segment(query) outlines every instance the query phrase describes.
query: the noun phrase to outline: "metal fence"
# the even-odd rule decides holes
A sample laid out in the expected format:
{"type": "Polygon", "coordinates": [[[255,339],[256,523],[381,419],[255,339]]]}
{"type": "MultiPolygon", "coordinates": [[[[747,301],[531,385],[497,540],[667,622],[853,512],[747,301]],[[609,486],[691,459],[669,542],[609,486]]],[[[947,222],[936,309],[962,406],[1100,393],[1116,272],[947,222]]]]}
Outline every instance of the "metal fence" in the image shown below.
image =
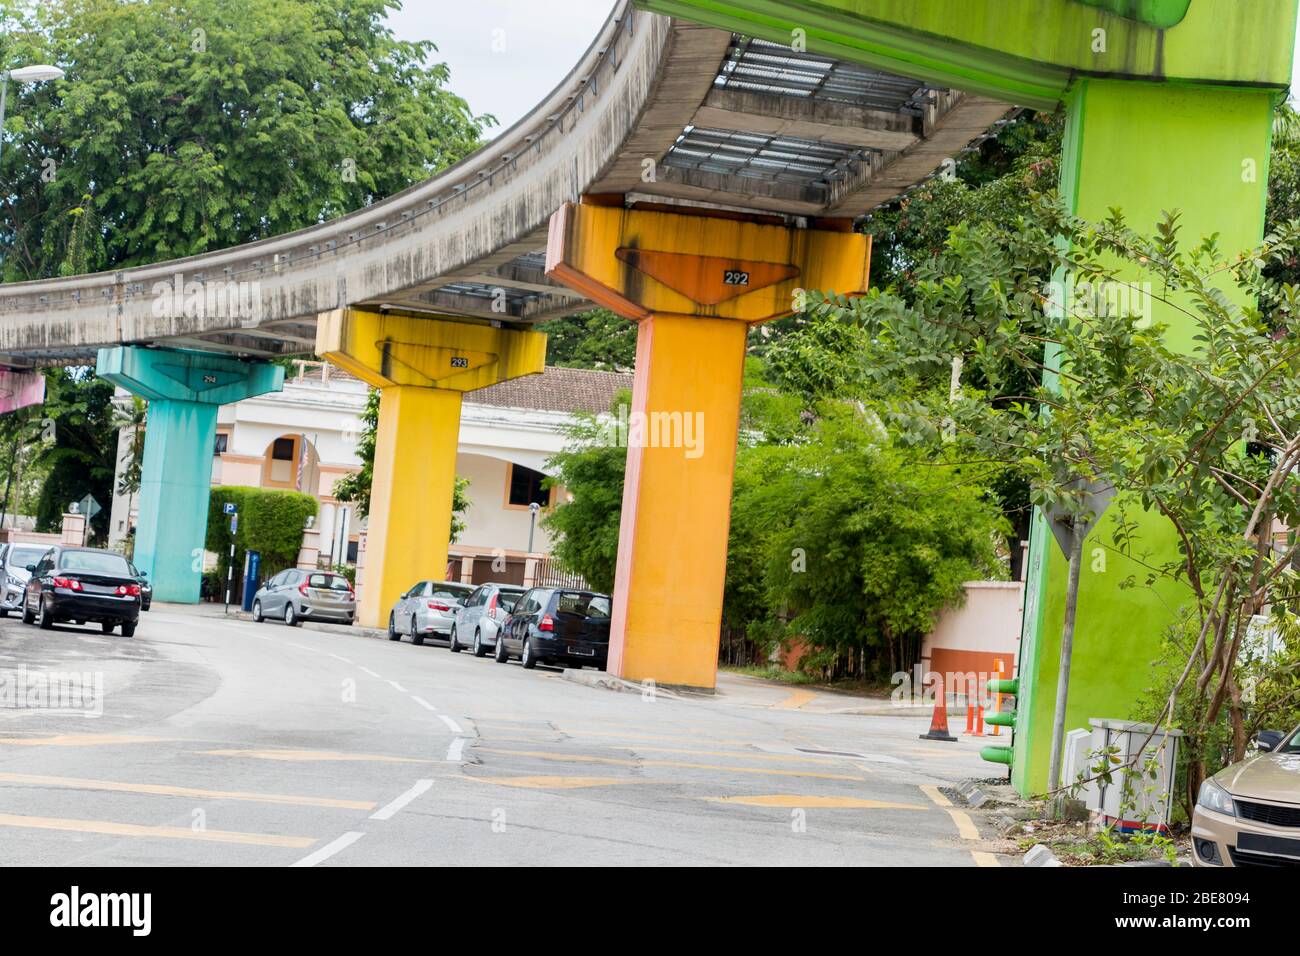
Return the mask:
{"type": "Polygon", "coordinates": [[[581,590],[589,590],[589,586],[582,575],[565,571],[551,558],[547,557],[540,560],[538,564],[536,582],[537,586],[571,588],[581,590]]]}

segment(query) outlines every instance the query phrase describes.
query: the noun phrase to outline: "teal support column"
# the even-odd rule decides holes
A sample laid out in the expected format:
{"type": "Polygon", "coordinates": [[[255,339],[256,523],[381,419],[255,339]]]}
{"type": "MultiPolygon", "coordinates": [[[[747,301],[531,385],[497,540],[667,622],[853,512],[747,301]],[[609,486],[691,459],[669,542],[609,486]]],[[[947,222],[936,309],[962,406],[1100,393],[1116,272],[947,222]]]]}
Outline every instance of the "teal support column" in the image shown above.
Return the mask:
{"type": "Polygon", "coordinates": [[[156,601],[197,604],[199,597],[218,406],[283,388],[284,368],[203,352],[124,346],[99,350],[97,374],[149,401],[134,555],[135,565],[150,577],[156,601]]]}

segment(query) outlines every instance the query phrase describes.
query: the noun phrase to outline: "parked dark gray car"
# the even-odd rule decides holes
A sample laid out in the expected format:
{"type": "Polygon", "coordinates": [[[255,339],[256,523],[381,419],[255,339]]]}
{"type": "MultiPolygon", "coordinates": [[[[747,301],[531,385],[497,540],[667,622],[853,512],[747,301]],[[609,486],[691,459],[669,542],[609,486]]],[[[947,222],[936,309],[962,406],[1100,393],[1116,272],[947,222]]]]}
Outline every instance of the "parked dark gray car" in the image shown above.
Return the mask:
{"type": "Polygon", "coordinates": [[[502,664],[517,655],[525,668],[532,669],[539,663],[576,668],[591,666],[604,670],[607,662],[611,621],[611,601],[608,595],[574,589],[540,587],[532,589],[520,598],[510,616],[502,625],[496,645],[494,659],[502,664]]]}
{"type": "Polygon", "coordinates": [[[289,569],[273,576],[256,593],[252,606],[253,620],[260,622],[268,618],[282,620],[287,626],[298,626],[305,620],[317,620],[331,623],[352,624],[357,610],[355,592],[346,577],[332,572],[289,569]]]}

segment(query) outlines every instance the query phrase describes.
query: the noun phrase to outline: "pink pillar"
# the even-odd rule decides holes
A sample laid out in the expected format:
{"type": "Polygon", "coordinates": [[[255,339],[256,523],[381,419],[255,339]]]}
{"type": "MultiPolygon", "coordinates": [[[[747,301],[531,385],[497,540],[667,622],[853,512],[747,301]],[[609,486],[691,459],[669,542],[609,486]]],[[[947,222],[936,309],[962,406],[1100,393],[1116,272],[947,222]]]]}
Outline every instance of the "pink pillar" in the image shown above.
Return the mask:
{"type": "Polygon", "coordinates": [[[24,407],[42,404],[45,396],[45,379],[39,370],[23,371],[0,369],[0,414],[8,413],[24,407]]]}

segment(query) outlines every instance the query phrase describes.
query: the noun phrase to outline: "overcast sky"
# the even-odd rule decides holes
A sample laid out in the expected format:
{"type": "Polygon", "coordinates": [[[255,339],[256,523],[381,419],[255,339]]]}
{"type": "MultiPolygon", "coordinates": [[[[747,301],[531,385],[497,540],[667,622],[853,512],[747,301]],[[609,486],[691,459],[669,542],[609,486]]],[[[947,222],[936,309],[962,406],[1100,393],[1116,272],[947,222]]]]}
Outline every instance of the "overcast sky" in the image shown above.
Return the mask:
{"type": "MultiPolygon", "coordinates": [[[[435,41],[439,47],[439,57],[451,67],[451,89],[468,100],[475,112],[495,114],[504,129],[531,109],[565,76],[585,50],[614,5],[612,0],[406,0],[405,8],[389,20],[400,39],[435,41]]],[[[1293,71],[1293,97],[1300,86],[1300,69],[1293,71]]]]}

